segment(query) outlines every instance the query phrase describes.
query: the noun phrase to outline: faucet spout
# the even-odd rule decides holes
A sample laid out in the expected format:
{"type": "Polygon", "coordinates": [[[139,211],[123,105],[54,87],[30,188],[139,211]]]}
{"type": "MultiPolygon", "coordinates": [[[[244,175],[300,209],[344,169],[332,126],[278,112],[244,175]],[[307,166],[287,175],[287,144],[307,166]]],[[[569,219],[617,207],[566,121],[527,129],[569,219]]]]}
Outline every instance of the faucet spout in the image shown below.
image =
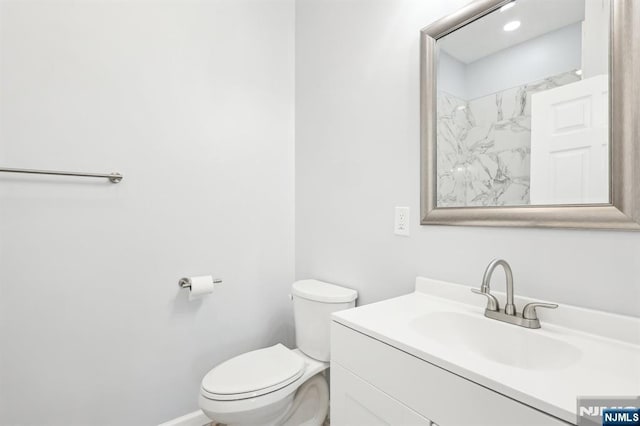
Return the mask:
{"type": "Polygon", "coordinates": [[[490,293],[490,283],[493,272],[498,266],[502,266],[506,277],[506,292],[507,302],[504,309],[506,315],[515,315],[516,311],[514,301],[513,274],[510,266],[504,259],[495,259],[490,262],[485,271],[482,282],[481,291],[485,293],[490,293]]]}

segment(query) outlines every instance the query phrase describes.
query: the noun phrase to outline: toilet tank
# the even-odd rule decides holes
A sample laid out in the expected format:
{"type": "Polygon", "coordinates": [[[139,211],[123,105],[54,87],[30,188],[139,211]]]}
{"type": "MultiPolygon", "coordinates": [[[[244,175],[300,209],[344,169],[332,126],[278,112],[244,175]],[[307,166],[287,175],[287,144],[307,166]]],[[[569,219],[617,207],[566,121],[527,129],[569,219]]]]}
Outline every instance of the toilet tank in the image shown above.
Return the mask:
{"type": "Polygon", "coordinates": [[[330,360],[330,315],[334,312],[354,307],[358,292],[354,290],[315,280],[310,279],[295,282],[292,287],[292,294],[294,309],[294,315],[296,342],[298,349],[312,358],[325,362],[330,360]]]}

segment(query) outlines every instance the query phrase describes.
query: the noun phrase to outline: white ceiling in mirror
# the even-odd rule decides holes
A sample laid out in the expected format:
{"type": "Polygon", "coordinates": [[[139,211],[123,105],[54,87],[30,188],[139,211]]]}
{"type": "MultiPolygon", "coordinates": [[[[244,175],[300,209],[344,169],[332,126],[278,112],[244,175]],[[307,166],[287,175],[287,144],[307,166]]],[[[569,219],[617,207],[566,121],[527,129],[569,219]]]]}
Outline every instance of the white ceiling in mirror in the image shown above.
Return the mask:
{"type": "Polygon", "coordinates": [[[468,64],[491,54],[574,23],[584,20],[585,14],[585,0],[517,0],[514,6],[502,11],[496,11],[464,27],[464,31],[456,31],[438,40],[438,46],[450,55],[463,63],[468,64]],[[516,30],[508,32],[504,30],[505,25],[518,20],[521,24],[516,30]]]}

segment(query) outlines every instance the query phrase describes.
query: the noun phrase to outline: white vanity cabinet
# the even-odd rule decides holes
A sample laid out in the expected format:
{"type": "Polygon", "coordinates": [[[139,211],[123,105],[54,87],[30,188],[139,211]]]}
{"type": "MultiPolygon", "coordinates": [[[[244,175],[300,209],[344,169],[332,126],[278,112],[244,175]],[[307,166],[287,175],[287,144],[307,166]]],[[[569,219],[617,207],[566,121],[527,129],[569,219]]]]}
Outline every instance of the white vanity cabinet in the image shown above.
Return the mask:
{"type": "Polygon", "coordinates": [[[338,364],[334,363],[331,369],[332,403],[331,414],[331,425],[361,425],[374,426],[393,425],[428,426],[432,424],[429,420],[367,382],[353,373],[338,364]]]}
{"type": "Polygon", "coordinates": [[[417,425],[422,426],[436,424],[443,426],[479,426],[483,425],[500,426],[565,426],[570,424],[498,393],[355,330],[333,321],[331,335],[332,358],[331,363],[331,426],[417,425]]]}

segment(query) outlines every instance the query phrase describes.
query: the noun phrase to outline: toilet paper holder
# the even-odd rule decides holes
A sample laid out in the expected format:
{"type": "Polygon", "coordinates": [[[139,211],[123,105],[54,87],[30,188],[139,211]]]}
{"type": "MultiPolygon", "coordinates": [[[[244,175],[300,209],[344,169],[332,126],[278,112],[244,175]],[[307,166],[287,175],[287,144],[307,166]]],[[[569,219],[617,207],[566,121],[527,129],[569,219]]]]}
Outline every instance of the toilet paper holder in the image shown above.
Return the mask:
{"type": "MultiPolygon", "coordinates": [[[[190,278],[181,278],[178,283],[180,288],[191,288],[191,282],[190,278]]],[[[213,280],[213,284],[219,284],[223,282],[222,279],[214,278],[213,280]]]]}

